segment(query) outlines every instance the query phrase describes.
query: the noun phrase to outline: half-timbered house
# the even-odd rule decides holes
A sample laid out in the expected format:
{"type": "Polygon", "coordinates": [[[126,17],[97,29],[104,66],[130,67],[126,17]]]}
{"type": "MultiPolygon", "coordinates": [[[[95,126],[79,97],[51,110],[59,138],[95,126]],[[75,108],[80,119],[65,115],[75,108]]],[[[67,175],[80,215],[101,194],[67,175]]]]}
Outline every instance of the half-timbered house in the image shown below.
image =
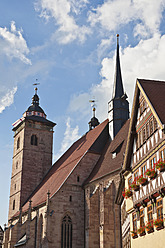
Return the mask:
{"type": "MultiPolygon", "coordinates": [[[[131,232],[131,248],[142,247],[151,247],[154,243],[156,248],[160,248],[164,247],[164,236],[165,232],[164,225],[165,203],[165,161],[165,110],[164,112],[165,104],[165,81],[160,81],[137,79],[135,90],[134,98],[127,143],[123,169],[123,173],[125,180],[125,188],[123,192],[125,199],[122,205],[125,205],[126,211],[130,221],[127,220],[127,224],[131,232]]],[[[126,221],[126,217],[123,223],[123,231],[126,221]]]]}

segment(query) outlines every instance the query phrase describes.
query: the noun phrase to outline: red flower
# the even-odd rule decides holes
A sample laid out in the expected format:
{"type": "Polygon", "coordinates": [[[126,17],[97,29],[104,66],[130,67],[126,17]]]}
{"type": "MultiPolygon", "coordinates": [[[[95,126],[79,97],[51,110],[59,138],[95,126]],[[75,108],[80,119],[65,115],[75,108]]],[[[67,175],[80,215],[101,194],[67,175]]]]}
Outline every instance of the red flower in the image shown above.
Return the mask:
{"type": "Polygon", "coordinates": [[[153,220],[149,221],[146,223],[146,229],[150,230],[153,229],[153,220]]]}
{"type": "Polygon", "coordinates": [[[156,167],[158,170],[162,170],[165,169],[165,161],[161,160],[163,159],[158,159],[160,160],[156,163],[156,167]]]}
{"type": "Polygon", "coordinates": [[[154,226],[159,227],[159,226],[163,226],[163,219],[160,219],[158,218],[154,220],[154,226]]]}
{"type": "Polygon", "coordinates": [[[137,183],[138,182],[141,184],[143,184],[147,182],[147,178],[146,178],[142,175],[138,177],[140,178],[137,179],[137,183]]]}
{"type": "Polygon", "coordinates": [[[145,233],[145,226],[142,226],[136,231],[140,234],[145,233]]]}
{"type": "Polygon", "coordinates": [[[123,197],[127,199],[128,198],[132,196],[132,191],[130,189],[126,189],[126,187],[122,193],[123,197]]]}
{"type": "Polygon", "coordinates": [[[150,179],[152,179],[156,177],[157,173],[155,169],[155,165],[153,169],[148,169],[145,174],[148,176],[149,176],[150,179]]]}

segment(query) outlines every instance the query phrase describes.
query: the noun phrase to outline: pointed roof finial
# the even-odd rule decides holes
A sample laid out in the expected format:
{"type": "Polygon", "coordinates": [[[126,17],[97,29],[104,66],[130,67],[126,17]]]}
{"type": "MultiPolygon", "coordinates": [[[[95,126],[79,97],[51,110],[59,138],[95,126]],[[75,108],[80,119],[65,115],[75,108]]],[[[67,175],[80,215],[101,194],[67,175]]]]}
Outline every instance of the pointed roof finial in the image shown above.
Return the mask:
{"type": "Polygon", "coordinates": [[[93,117],[95,117],[96,106],[95,102],[97,102],[93,99],[94,100],[90,100],[88,101],[92,103],[93,117]]]}
{"type": "MultiPolygon", "coordinates": [[[[36,83],[32,84],[35,86],[39,85],[41,83],[38,83],[38,79],[36,79],[36,83]]],[[[35,91],[35,95],[37,95],[37,92],[38,88],[36,86],[35,91]]]]}
{"type": "Polygon", "coordinates": [[[119,45],[119,34],[116,35],[117,39],[117,45],[119,45]]]}
{"type": "Polygon", "coordinates": [[[95,109],[96,105],[95,103],[96,101],[93,99],[94,100],[90,100],[88,101],[92,103],[93,116],[88,124],[89,124],[89,130],[93,129],[94,128],[98,125],[100,124],[98,120],[95,116],[96,107],[95,109]]]}
{"type": "Polygon", "coordinates": [[[116,65],[115,76],[114,80],[113,93],[113,98],[119,98],[124,95],[123,85],[122,80],[121,71],[120,64],[119,49],[119,34],[115,35],[117,36],[117,44],[116,59],[116,65]]]}
{"type": "MultiPolygon", "coordinates": [[[[32,104],[34,105],[35,104],[39,105],[39,98],[37,94],[37,92],[38,88],[36,87],[35,88],[35,94],[32,99],[32,104]]],[[[39,85],[40,83],[37,82],[39,80],[37,78],[36,81],[36,83],[32,84],[35,86],[39,85]]]]}

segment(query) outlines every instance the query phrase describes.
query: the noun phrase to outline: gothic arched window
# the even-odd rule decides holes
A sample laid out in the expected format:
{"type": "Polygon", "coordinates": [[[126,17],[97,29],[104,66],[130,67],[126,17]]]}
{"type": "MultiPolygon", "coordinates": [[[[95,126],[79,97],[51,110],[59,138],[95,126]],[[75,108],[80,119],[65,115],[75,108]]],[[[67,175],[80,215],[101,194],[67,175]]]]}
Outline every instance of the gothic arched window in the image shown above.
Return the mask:
{"type": "Polygon", "coordinates": [[[71,218],[67,215],[63,218],[61,228],[61,248],[72,248],[72,222],[71,218]]]}
{"type": "Polygon", "coordinates": [[[31,145],[33,145],[37,146],[37,136],[36,135],[32,135],[31,138],[31,145]]]}

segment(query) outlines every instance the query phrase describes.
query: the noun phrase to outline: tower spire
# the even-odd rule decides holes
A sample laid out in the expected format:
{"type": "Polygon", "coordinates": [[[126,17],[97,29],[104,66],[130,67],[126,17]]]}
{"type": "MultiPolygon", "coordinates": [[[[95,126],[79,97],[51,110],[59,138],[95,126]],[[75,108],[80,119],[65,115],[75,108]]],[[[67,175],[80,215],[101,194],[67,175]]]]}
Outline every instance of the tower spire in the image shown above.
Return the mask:
{"type": "Polygon", "coordinates": [[[119,34],[115,35],[117,36],[117,44],[116,59],[116,63],[115,76],[114,80],[113,93],[112,98],[119,98],[124,95],[123,85],[122,80],[121,72],[120,63],[119,48],[119,34]]]}
{"type": "Polygon", "coordinates": [[[124,92],[122,78],[120,65],[119,48],[119,36],[117,33],[117,42],[116,61],[116,65],[114,82],[112,99],[109,101],[108,106],[109,129],[109,132],[111,139],[115,139],[114,138],[129,117],[129,104],[127,100],[127,96],[124,92]]]}

